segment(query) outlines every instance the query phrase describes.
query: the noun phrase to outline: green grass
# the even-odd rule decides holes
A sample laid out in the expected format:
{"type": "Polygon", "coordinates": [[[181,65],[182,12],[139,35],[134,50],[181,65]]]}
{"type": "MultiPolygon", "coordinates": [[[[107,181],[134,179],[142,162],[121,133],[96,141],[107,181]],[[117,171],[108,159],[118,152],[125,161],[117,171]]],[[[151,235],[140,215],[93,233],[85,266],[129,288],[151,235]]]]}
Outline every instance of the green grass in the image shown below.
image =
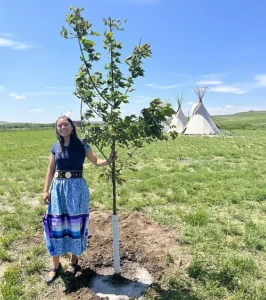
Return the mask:
{"type": "Polygon", "coordinates": [[[10,266],[6,271],[4,275],[3,282],[1,285],[1,290],[3,298],[4,299],[15,300],[19,299],[22,295],[22,288],[20,280],[20,270],[18,266],[10,266]]]}
{"type": "Polygon", "coordinates": [[[6,261],[10,261],[10,256],[6,250],[2,248],[0,248],[0,261],[4,262],[6,261]]]}
{"type": "MultiPolygon", "coordinates": [[[[134,157],[137,172],[125,171],[123,177],[128,181],[118,188],[118,208],[124,211],[144,211],[153,219],[163,225],[180,228],[181,234],[177,239],[183,253],[192,254],[192,261],[189,267],[180,273],[173,266],[173,272],[165,277],[162,287],[163,291],[152,289],[147,293],[146,299],[160,299],[160,294],[167,295],[168,299],[265,299],[266,285],[265,259],[266,249],[266,188],[265,184],[266,174],[266,130],[235,130],[234,135],[229,137],[179,137],[175,140],[165,141],[146,146],[134,157]]],[[[39,131],[13,131],[0,133],[0,171],[0,263],[12,261],[16,266],[6,270],[1,288],[4,299],[29,299],[41,294],[45,286],[40,283],[45,267],[45,249],[43,245],[35,245],[27,242],[43,229],[41,221],[45,208],[41,203],[42,190],[51,146],[55,139],[54,131],[49,130],[39,131]],[[18,252],[17,243],[25,241],[26,247],[14,258],[14,251],[18,252]],[[22,264],[18,265],[18,257],[22,257],[22,264]]],[[[85,176],[91,190],[91,207],[103,209],[112,209],[110,184],[99,178],[100,169],[86,163],[85,176]]],[[[171,253],[167,253],[165,264],[171,267],[178,257],[171,253]]],[[[124,157],[123,149],[119,154],[119,160],[124,157]]]]}

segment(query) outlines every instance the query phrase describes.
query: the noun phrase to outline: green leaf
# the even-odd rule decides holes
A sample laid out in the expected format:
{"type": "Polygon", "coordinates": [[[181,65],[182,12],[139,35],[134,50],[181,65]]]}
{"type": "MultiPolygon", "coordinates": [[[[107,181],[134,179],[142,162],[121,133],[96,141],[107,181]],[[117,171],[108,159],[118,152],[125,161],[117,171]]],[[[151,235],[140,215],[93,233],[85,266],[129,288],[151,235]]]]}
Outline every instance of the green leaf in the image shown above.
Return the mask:
{"type": "Polygon", "coordinates": [[[89,33],[93,36],[100,36],[100,33],[93,31],[92,31],[89,33]]]}
{"type": "Polygon", "coordinates": [[[85,46],[90,46],[90,47],[95,45],[95,43],[91,40],[89,40],[83,39],[82,42],[84,45],[85,46]]]}

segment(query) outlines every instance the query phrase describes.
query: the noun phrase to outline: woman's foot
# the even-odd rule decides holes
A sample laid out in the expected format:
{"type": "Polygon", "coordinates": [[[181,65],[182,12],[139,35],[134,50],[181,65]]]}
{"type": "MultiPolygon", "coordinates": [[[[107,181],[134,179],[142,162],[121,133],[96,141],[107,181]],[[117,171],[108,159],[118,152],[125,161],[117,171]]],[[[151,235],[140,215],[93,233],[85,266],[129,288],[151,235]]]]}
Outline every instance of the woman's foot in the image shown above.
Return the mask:
{"type": "Polygon", "coordinates": [[[77,272],[79,267],[78,264],[78,258],[76,258],[76,261],[75,259],[73,263],[73,259],[72,257],[71,262],[70,261],[68,267],[66,271],[69,275],[75,276],[76,272],[77,272]]]}
{"type": "Polygon", "coordinates": [[[60,262],[57,268],[51,268],[49,273],[47,277],[45,279],[46,283],[49,284],[53,282],[58,276],[62,267],[61,263],[60,262]]]}

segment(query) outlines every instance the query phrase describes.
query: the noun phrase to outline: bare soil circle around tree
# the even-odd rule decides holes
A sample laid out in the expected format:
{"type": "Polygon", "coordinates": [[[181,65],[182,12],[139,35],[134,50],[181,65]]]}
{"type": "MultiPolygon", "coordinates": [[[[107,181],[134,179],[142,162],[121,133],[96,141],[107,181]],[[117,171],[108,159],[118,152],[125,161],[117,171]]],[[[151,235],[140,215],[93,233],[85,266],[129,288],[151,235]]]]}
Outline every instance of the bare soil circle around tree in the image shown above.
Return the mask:
{"type": "Polygon", "coordinates": [[[65,284],[65,290],[60,289],[62,294],[57,296],[64,300],[62,292],[72,299],[141,299],[140,295],[147,289],[155,284],[158,285],[167,271],[175,266],[179,268],[183,268],[189,263],[190,257],[181,253],[178,243],[179,235],[179,228],[171,228],[159,225],[151,220],[142,212],[130,213],[119,213],[120,259],[121,257],[121,276],[117,277],[113,275],[112,223],[112,213],[94,210],[91,210],[90,216],[88,248],[79,260],[80,269],[77,273],[75,278],[68,281],[63,275],[62,277],[65,284]],[[171,266],[168,265],[167,258],[171,256],[171,266]]]}

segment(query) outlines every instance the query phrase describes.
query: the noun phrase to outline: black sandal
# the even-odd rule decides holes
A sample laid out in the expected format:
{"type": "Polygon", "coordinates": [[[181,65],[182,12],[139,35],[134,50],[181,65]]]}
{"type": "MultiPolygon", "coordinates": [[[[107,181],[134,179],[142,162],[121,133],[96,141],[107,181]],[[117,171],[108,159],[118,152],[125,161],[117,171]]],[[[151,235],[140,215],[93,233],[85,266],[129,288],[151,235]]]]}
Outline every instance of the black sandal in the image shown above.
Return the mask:
{"type": "Polygon", "coordinates": [[[62,266],[60,262],[58,268],[51,268],[48,275],[45,279],[46,283],[49,284],[53,282],[59,275],[60,271],[62,268],[62,266]],[[49,276],[50,274],[50,272],[54,272],[54,276],[49,276]]]}
{"type": "Polygon", "coordinates": [[[76,276],[75,275],[77,272],[79,267],[78,264],[78,258],[76,262],[76,263],[69,262],[67,271],[65,272],[72,276],[76,276]]]}

